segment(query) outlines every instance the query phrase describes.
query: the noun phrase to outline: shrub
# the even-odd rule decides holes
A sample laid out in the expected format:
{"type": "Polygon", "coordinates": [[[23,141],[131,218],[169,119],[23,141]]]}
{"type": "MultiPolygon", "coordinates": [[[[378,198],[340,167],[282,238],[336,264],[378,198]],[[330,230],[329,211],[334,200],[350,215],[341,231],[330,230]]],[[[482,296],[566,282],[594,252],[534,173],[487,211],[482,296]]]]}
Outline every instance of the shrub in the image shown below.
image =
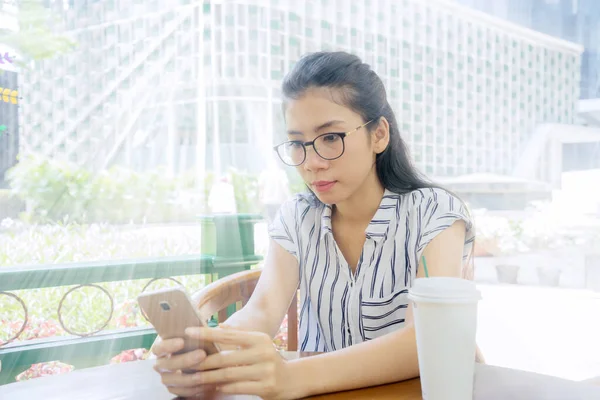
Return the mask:
{"type": "Polygon", "coordinates": [[[181,202],[181,192],[194,190],[195,181],[190,173],[172,178],[161,168],[145,172],[139,172],[120,167],[115,167],[95,173],[74,164],[33,155],[23,159],[6,174],[13,193],[27,204],[27,216],[40,221],[105,222],[119,223],[136,222],[161,222],[193,218],[197,214],[204,211],[200,208],[204,204],[191,204],[186,208],[181,202]]]}
{"type": "Polygon", "coordinates": [[[258,197],[258,179],[256,175],[231,168],[229,172],[232,178],[232,183],[235,193],[236,206],[238,213],[255,213],[260,212],[260,205],[258,197]]]}
{"type": "MultiPolygon", "coordinates": [[[[172,222],[184,220],[194,221],[196,215],[207,212],[207,199],[215,178],[213,173],[208,170],[202,180],[201,190],[196,190],[197,182],[195,171],[191,170],[174,177],[169,176],[163,168],[140,172],[117,166],[96,173],[75,164],[34,155],[30,155],[20,159],[16,165],[6,173],[13,193],[12,201],[27,205],[26,219],[44,222],[48,221],[81,222],[90,223],[99,222],[118,223],[141,222],[172,222]]],[[[258,175],[232,168],[228,170],[234,187],[237,210],[241,213],[260,213],[261,207],[258,197],[258,175]]],[[[292,194],[305,190],[305,186],[296,174],[290,173],[290,187],[292,194]]],[[[3,199],[0,195],[0,206],[3,199]]]]}
{"type": "Polygon", "coordinates": [[[25,207],[24,203],[8,189],[0,189],[0,220],[7,218],[17,218],[20,212],[24,211],[25,207]]]}

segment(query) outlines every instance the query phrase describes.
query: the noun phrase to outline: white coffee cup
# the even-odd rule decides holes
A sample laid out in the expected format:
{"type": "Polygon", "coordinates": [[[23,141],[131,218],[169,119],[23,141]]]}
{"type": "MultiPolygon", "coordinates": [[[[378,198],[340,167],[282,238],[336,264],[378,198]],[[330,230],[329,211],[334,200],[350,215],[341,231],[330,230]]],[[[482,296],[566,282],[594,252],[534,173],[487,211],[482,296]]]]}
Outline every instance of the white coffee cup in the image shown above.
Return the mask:
{"type": "Polygon", "coordinates": [[[409,290],[409,298],[413,303],[415,325],[422,394],[423,400],[472,400],[476,349],[477,308],[481,295],[474,282],[464,279],[448,277],[417,278],[409,290]]]}

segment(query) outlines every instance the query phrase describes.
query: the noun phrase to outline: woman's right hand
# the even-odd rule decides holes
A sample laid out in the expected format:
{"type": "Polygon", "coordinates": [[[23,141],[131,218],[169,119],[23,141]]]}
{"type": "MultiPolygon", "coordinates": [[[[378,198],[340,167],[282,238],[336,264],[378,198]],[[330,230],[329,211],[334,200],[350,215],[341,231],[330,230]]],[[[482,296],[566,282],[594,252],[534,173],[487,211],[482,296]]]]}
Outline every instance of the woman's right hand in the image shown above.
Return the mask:
{"type": "MultiPolygon", "coordinates": [[[[158,335],[150,351],[152,355],[156,358],[169,357],[173,354],[183,349],[184,343],[183,339],[177,338],[164,340],[158,335]]],[[[227,350],[234,350],[236,346],[229,346],[221,344],[218,348],[222,351],[227,350]]],[[[237,329],[225,323],[222,323],[217,326],[224,329],[237,329]]],[[[206,358],[206,353],[204,353],[203,359],[206,358]]]]}
{"type": "MultiPolygon", "coordinates": [[[[199,365],[207,356],[204,350],[200,349],[185,353],[179,354],[173,354],[184,349],[184,340],[181,338],[176,338],[163,340],[157,336],[157,339],[152,347],[151,352],[157,359],[154,368],[161,376],[161,380],[164,385],[164,375],[173,375],[173,372],[181,374],[184,371],[196,371],[199,365]],[[160,365],[163,364],[162,359],[168,359],[170,370],[161,369],[160,365]]],[[[214,386],[203,385],[200,389],[191,381],[189,386],[178,386],[166,385],[169,392],[178,396],[185,397],[197,397],[205,399],[215,398],[216,391],[214,386]]]]}
{"type": "MultiPolygon", "coordinates": [[[[164,376],[173,372],[182,373],[181,371],[196,371],[207,356],[206,351],[199,349],[187,353],[177,354],[173,354],[184,349],[184,340],[181,338],[176,338],[164,340],[158,336],[150,351],[158,360],[155,364],[154,369],[161,375],[161,379],[164,384],[164,376]],[[160,365],[164,363],[160,360],[168,357],[168,362],[170,366],[170,370],[161,369],[160,365]]],[[[194,388],[167,386],[168,391],[177,395],[191,396],[189,390],[194,388]]],[[[203,385],[201,393],[203,398],[210,399],[215,393],[215,386],[203,385]]],[[[220,345],[220,351],[233,350],[237,347],[233,346],[220,345]]],[[[226,328],[232,328],[222,323],[219,327],[226,328]]]]}

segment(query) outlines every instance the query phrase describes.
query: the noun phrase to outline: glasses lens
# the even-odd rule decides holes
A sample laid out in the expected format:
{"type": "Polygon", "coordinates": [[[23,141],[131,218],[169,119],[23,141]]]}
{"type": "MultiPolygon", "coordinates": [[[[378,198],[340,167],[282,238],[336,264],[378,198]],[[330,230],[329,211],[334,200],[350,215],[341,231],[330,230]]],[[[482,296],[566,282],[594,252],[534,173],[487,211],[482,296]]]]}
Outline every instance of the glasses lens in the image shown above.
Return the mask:
{"type": "Polygon", "coordinates": [[[341,136],[337,134],[328,134],[321,136],[316,139],[314,145],[315,150],[322,158],[331,160],[338,158],[343,154],[344,150],[344,144],[343,140],[341,136]]]}
{"type": "Polygon", "coordinates": [[[304,161],[305,155],[305,150],[304,145],[300,142],[287,142],[282,145],[278,147],[278,153],[283,162],[288,165],[295,166],[300,165],[304,161]]]}

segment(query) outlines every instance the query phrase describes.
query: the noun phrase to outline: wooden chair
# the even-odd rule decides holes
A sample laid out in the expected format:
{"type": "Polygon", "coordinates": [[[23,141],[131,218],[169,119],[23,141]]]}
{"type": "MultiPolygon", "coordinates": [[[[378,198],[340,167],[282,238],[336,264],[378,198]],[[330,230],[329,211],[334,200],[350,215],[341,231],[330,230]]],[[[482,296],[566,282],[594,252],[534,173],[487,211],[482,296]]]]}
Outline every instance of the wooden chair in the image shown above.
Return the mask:
{"type": "MultiPolygon", "coordinates": [[[[218,314],[218,322],[222,322],[226,320],[227,316],[227,307],[234,304],[241,302],[242,307],[246,305],[252,294],[257,284],[263,269],[254,269],[233,274],[219,279],[209,284],[194,294],[192,299],[200,314],[207,317],[218,314]]],[[[297,293],[296,293],[288,309],[287,315],[288,317],[287,351],[297,351],[298,345],[298,323],[297,300],[297,293]]]]}

